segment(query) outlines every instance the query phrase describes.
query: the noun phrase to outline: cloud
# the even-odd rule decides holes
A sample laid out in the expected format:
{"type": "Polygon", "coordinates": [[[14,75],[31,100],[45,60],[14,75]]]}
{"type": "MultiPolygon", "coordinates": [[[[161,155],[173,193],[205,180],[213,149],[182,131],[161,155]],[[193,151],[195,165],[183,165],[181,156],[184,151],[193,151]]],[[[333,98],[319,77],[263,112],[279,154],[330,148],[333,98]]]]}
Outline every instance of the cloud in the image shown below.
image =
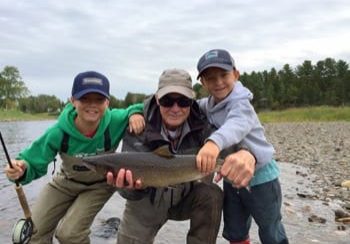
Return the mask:
{"type": "Polygon", "coordinates": [[[149,94],[156,90],[159,75],[164,69],[174,67],[187,69],[195,78],[197,60],[203,52],[213,48],[225,48],[231,52],[242,72],[258,71],[281,67],[286,63],[295,66],[306,60],[318,61],[328,57],[344,60],[348,62],[350,55],[348,27],[350,23],[350,3],[341,0],[279,1],[259,1],[255,0],[239,1],[222,0],[170,1],[151,0],[97,1],[87,0],[73,1],[63,0],[59,1],[21,0],[14,1],[4,0],[0,2],[0,69],[6,65],[12,65],[18,68],[27,86],[34,95],[41,93],[53,94],[64,100],[69,97],[73,78],[77,73],[87,70],[95,70],[105,74],[111,81],[111,91],[117,98],[124,98],[127,92],[141,92],[149,94]]]}

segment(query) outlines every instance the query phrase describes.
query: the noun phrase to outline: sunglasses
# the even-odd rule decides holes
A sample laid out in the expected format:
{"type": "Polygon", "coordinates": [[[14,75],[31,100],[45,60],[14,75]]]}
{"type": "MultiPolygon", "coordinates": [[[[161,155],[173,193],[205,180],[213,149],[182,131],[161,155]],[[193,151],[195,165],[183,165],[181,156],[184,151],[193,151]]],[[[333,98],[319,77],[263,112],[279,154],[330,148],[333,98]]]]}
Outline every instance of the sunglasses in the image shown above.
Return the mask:
{"type": "Polygon", "coordinates": [[[172,107],[176,102],[178,106],[183,108],[191,106],[193,102],[193,100],[189,98],[183,96],[174,98],[169,96],[164,96],[160,99],[159,100],[159,104],[164,107],[172,107]]]}

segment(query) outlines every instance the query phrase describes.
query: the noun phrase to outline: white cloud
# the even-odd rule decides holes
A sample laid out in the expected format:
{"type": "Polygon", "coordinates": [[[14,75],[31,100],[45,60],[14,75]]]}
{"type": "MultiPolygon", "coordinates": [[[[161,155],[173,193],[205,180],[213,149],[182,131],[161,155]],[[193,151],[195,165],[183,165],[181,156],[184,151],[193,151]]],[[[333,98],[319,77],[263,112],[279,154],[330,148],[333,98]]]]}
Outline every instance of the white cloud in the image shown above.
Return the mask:
{"type": "Polygon", "coordinates": [[[18,67],[25,83],[34,95],[41,93],[56,95],[64,101],[69,95],[73,78],[79,72],[93,69],[105,74],[112,82],[111,93],[123,99],[128,91],[135,92],[151,93],[155,91],[159,75],[164,68],[177,67],[187,69],[195,79],[197,60],[203,52],[213,48],[225,48],[232,52],[241,71],[268,70],[273,67],[278,68],[287,63],[293,66],[301,64],[305,60],[319,61],[327,57],[339,59],[349,62],[350,54],[348,27],[350,26],[350,3],[344,0],[276,1],[260,1],[200,0],[192,1],[182,0],[174,1],[146,0],[102,1],[82,0],[78,1],[2,0],[0,4],[0,69],[9,64],[18,67]]]}

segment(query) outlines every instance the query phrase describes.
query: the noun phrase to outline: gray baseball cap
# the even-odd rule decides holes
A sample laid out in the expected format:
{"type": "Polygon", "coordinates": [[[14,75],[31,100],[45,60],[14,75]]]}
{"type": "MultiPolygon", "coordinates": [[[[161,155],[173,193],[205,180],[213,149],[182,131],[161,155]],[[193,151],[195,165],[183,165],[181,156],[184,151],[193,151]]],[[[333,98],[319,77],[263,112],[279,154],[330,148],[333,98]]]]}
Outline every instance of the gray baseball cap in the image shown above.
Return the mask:
{"type": "Polygon", "coordinates": [[[158,89],[156,93],[159,99],[165,95],[171,93],[178,93],[192,99],[194,98],[194,92],[192,88],[192,80],[190,75],[187,71],[180,69],[165,69],[159,78],[158,89]]]}
{"type": "Polygon", "coordinates": [[[199,78],[204,70],[211,67],[215,67],[223,69],[229,71],[235,69],[235,62],[234,60],[228,51],[221,49],[214,49],[209,51],[202,55],[202,56],[199,60],[197,66],[198,74],[197,79],[199,78]]]}

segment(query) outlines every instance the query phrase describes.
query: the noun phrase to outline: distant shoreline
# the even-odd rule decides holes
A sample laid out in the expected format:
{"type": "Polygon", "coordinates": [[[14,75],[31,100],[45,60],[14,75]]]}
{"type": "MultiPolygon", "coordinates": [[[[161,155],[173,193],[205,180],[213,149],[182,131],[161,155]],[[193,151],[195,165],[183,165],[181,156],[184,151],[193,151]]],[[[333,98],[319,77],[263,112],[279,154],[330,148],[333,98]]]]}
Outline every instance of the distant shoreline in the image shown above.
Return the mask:
{"type": "MultiPolygon", "coordinates": [[[[283,110],[277,110],[271,111],[272,110],[261,111],[257,113],[262,123],[289,122],[321,122],[342,121],[346,121],[350,122],[350,106],[335,107],[327,106],[318,106],[316,107],[311,107],[291,108],[283,110]]],[[[25,121],[53,120],[57,119],[58,115],[51,115],[48,113],[32,114],[26,113],[16,110],[0,110],[0,122],[25,121]]]]}
{"type": "Polygon", "coordinates": [[[50,120],[56,120],[58,116],[56,115],[51,115],[48,113],[40,113],[36,114],[24,113],[20,111],[16,110],[0,110],[0,122],[6,122],[25,121],[31,121],[50,120]]]}

